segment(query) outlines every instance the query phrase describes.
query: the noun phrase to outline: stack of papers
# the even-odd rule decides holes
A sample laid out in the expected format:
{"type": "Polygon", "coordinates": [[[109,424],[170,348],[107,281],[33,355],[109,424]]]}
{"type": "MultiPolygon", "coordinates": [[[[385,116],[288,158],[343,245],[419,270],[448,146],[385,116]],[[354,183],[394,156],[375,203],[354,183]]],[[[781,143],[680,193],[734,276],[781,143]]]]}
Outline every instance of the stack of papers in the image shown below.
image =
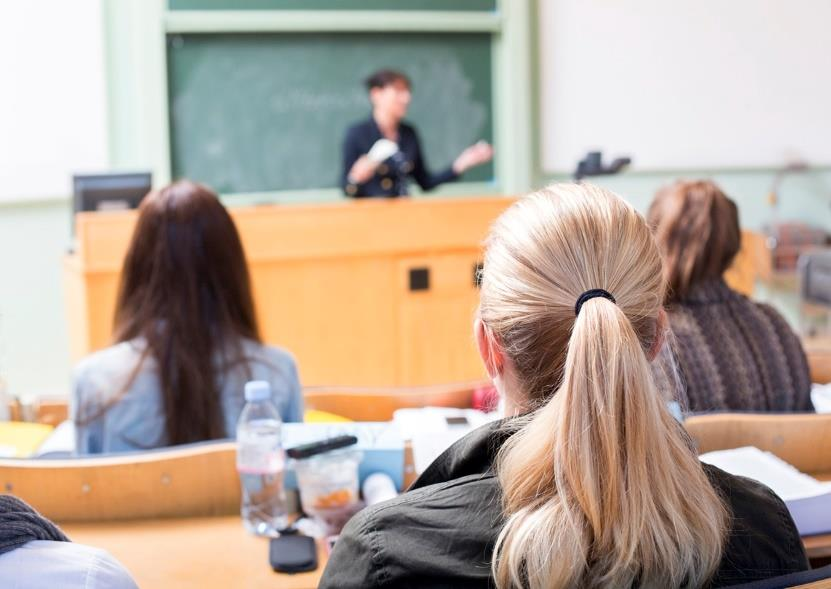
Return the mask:
{"type": "Polygon", "coordinates": [[[701,461],[717,467],[729,473],[754,479],[768,486],[785,502],[801,535],[823,534],[831,532],[831,483],[819,481],[801,472],[773,454],[754,447],[743,447],[735,449],[710,452],[699,456],[701,461]]]}

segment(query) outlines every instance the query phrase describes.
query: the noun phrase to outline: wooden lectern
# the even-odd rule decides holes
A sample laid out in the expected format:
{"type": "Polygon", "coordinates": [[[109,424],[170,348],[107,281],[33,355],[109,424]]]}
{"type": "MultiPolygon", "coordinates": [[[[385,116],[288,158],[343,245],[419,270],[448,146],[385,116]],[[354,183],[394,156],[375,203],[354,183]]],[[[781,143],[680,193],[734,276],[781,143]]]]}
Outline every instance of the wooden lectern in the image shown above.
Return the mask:
{"type": "MultiPolygon", "coordinates": [[[[313,205],[270,205],[230,210],[241,236],[250,268],[257,313],[264,341],[287,348],[296,356],[303,385],[409,386],[472,380],[484,377],[472,336],[472,321],[478,298],[476,271],[481,260],[482,242],[492,221],[513,201],[508,197],[466,199],[372,200],[313,205]]],[[[109,344],[120,271],[138,214],[133,211],[113,213],[81,213],[76,216],[77,251],[65,259],[65,283],[73,361],[109,344]]]]}
{"type": "MultiPolygon", "coordinates": [[[[363,200],[324,204],[249,207],[230,210],[242,238],[252,277],[256,310],[265,342],[287,348],[296,356],[303,385],[388,386],[413,386],[468,381],[485,377],[472,337],[472,321],[478,300],[476,273],[482,257],[482,243],[492,222],[514,199],[505,197],[492,198],[363,200]]],[[[76,216],[77,250],[64,261],[72,361],[110,344],[113,314],[121,267],[138,214],[133,211],[113,213],[81,213],[76,216]]],[[[757,235],[745,231],[743,249],[727,277],[734,288],[750,294],[756,274],[757,235]]]]}

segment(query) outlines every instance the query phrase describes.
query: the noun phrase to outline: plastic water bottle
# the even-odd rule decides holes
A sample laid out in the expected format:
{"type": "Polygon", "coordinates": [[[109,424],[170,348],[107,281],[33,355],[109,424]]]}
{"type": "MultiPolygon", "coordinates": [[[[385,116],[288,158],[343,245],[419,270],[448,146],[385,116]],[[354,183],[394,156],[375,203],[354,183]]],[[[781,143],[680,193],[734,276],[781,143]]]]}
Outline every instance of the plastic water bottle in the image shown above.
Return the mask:
{"type": "Polygon", "coordinates": [[[279,413],[271,401],[270,383],[263,381],[252,381],[245,384],[245,396],[246,404],[240,416],[237,427],[237,469],[241,480],[242,492],[241,513],[244,525],[249,532],[266,536],[277,536],[288,524],[283,482],[285,466],[285,458],[281,443],[281,431],[282,423],[279,413]]]}

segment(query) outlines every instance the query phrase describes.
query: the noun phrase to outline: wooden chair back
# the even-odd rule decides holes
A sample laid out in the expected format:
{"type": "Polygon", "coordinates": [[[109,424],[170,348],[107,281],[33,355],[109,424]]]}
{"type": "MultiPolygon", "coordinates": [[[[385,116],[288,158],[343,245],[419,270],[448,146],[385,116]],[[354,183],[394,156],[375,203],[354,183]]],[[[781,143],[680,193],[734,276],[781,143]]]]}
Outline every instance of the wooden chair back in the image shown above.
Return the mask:
{"type": "MultiPolygon", "coordinates": [[[[240,487],[235,465],[236,447],[233,441],[197,444],[154,451],[109,456],[57,459],[0,459],[0,483],[4,492],[14,494],[31,504],[48,518],[58,522],[82,522],[175,517],[224,515],[238,513],[240,502],[240,487]]],[[[317,387],[304,391],[306,408],[330,412],[357,421],[388,421],[396,409],[430,406],[471,407],[475,389],[488,383],[475,381],[444,385],[404,388],[317,387]]]]}
{"type": "Polygon", "coordinates": [[[15,495],[31,504],[46,517],[59,522],[99,521],[194,516],[208,516],[238,513],[240,506],[240,486],[235,464],[237,447],[234,442],[222,441],[196,444],[161,450],[101,457],[33,460],[7,459],[0,460],[0,480],[4,492],[15,495]]]}
{"type": "Polygon", "coordinates": [[[753,446],[772,453],[803,472],[826,479],[831,478],[831,414],[758,414],[725,413],[690,417],[683,423],[695,442],[700,453],[746,446],[753,446]]]}
{"type": "Polygon", "coordinates": [[[405,408],[436,407],[453,407],[468,408],[472,406],[474,392],[477,388],[489,385],[487,381],[476,381],[418,387],[370,388],[362,387],[312,387],[304,389],[304,400],[306,408],[332,413],[356,421],[388,421],[392,419],[394,410],[405,408]]]}
{"type": "MultiPolygon", "coordinates": [[[[484,380],[416,387],[360,387],[326,386],[308,387],[304,389],[305,408],[329,412],[356,421],[389,421],[396,409],[432,406],[441,407],[471,407],[475,389],[491,384],[484,380]]],[[[68,417],[68,407],[65,399],[43,398],[36,403],[24,404],[16,401],[10,405],[11,419],[30,421],[52,425],[57,425],[68,417]]]]}

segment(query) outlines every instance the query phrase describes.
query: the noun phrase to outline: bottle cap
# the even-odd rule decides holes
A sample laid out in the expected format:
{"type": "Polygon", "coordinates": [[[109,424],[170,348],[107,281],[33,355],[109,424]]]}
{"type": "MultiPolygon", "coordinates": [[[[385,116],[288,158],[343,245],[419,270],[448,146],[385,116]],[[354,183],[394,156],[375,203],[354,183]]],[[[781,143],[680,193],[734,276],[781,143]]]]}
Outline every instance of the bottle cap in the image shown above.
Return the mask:
{"type": "Polygon", "coordinates": [[[270,384],[266,381],[250,381],[245,384],[244,392],[245,400],[249,402],[268,400],[271,398],[271,391],[270,384]]]}

